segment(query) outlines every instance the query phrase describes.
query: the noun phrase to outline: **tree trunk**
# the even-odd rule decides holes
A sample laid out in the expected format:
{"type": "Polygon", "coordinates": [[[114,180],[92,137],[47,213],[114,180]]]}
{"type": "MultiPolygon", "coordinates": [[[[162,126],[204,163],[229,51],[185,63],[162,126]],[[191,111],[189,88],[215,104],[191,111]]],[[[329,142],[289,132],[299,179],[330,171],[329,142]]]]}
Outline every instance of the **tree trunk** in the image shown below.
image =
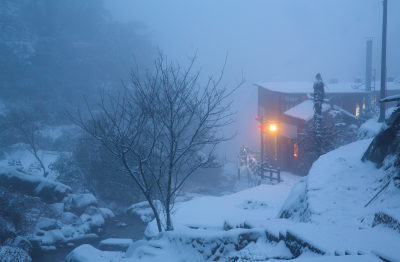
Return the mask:
{"type": "Polygon", "coordinates": [[[157,223],[158,231],[161,232],[162,232],[162,228],[161,221],[159,214],[156,207],[155,206],[153,202],[149,196],[146,196],[146,200],[148,201],[149,205],[152,210],[157,223]]]}
{"type": "Polygon", "coordinates": [[[168,173],[168,185],[167,198],[165,203],[166,219],[166,231],[173,231],[173,226],[171,216],[171,207],[172,189],[172,159],[171,161],[168,173]]]}
{"type": "Polygon", "coordinates": [[[43,162],[41,160],[37,153],[37,151],[35,147],[34,146],[30,146],[32,147],[33,154],[36,159],[39,163],[43,171],[43,176],[46,177],[47,177],[48,173],[46,170],[46,169],[43,162]]]}
{"type": "Polygon", "coordinates": [[[171,216],[171,206],[170,202],[172,201],[168,200],[166,204],[166,231],[172,231],[174,230],[172,221],[171,216]]]}

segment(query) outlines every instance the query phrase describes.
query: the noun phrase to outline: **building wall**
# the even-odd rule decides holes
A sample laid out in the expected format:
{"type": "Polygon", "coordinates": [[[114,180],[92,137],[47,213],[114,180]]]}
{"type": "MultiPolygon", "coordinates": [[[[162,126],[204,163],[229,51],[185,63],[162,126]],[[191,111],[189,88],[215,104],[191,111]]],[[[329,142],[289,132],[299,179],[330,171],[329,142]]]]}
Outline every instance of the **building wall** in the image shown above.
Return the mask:
{"type": "MultiPolygon", "coordinates": [[[[283,114],[288,109],[302,102],[307,99],[307,95],[301,93],[289,94],[271,91],[260,87],[258,89],[258,115],[260,119],[264,119],[264,124],[268,124],[270,122],[274,122],[278,123],[279,129],[277,134],[270,133],[267,129],[264,132],[264,155],[267,162],[274,165],[282,168],[282,170],[288,170],[292,171],[296,168],[297,162],[293,154],[294,152],[294,144],[297,143],[296,137],[288,137],[278,135],[286,132],[281,129],[288,125],[293,125],[299,130],[304,127],[305,121],[298,119],[289,117],[283,114]],[[285,125],[279,125],[279,123],[285,123],[285,125]]],[[[361,109],[366,97],[364,93],[355,94],[341,93],[336,94],[328,93],[326,98],[331,99],[332,103],[336,104],[351,113],[355,115],[357,110],[357,105],[361,109]]]]}
{"type": "MultiPolygon", "coordinates": [[[[283,122],[292,125],[296,126],[299,131],[304,127],[305,122],[299,119],[290,117],[283,114],[288,109],[302,102],[307,99],[306,93],[296,93],[290,94],[272,91],[266,89],[258,86],[258,116],[262,119],[264,119],[264,123],[273,122],[279,123],[283,122]]],[[[270,163],[280,167],[284,170],[294,171],[297,163],[293,154],[294,146],[297,138],[281,136],[269,133],[267,129],[264,133],[264,151],[265,157],[270,163]],[[276,162],[274,157],[277,157],[276,162]]],[[[332,103],[342,108],[352,114],[358,116],[365,107],[366,101],[368,94],[359,91],[352,93],[327,93],[326,97],[332,103]]],[[[375,91],[372,95],[373,100],[372,104],[379,105],[379,92],[375,91]]],[[[399,91],[387,90],[387,96],[400,93],[399,91]]],[[[398,103],[394,102],[387,105],[387,107],[395,106],[398,103]]]]}

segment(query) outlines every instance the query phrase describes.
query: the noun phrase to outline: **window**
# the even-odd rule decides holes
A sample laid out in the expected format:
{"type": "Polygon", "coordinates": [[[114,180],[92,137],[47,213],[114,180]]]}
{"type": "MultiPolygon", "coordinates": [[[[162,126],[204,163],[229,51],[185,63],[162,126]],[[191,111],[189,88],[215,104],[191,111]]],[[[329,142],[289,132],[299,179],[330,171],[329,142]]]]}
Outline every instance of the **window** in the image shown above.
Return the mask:
{"type": "Polygon", "coordinates": [[[358,118],[360,115],[360,105],[358,104],[356,104],[356,109],[355,114],[358,118]]]}
{"type": "Polygon", "coordinates": [[[298,146],[297,142],[296,144],[295,142],[293,145],[293,154],[294,160],[297,160],[299,151],[298,146]]]}

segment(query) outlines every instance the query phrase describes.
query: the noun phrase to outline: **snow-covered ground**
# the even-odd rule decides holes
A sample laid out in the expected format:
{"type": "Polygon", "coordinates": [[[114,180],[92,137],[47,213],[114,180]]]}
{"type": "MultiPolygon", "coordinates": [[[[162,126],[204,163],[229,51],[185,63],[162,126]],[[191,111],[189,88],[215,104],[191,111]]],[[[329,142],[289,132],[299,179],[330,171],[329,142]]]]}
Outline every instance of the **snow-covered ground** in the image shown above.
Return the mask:
{"type": "MultiPolygon", "coordinates": [[[[35,158],[33,154],[28,150],[29,146],[23,143],[19,143],[12,146],[3,156],[0,160],[0,168],[2,169],[6,168],[7,169],[12,168],[17,170],[21,170],[35,176],[43,176],[43,171],[39,163],[35,158]]],[[[38,150],[38,155],[42,161],[45,167],[47,172],[49,172],[48,178],[54,180],[57,174],[53,173],[49,166],[56,161],[60,154],[60,152],[42,150],[38,150]]]]}
{"type": "MultiPolygon", "coordinates": [[[[279,184],[275,185],[262,184],[262,185],[235,193],[219,197],[213,196],[209,196],[193,197],[190,201],[177,203],[173,218],[175,224],[195,228],[208,228],[221,229],[225,223],[235,226],[245,223],[253,225],[261,225],[268,219],[276,217],[282,205],[288,196],[293,185],[300,180],[300,177],[288,173],[282,172],[283,182],[279,184]]],[[[148,229],[145,233],[152,234],[156,228],[156,224],[153,220],[149,225],[148,229]]],[[[248,181],[245,177],[241,179],[248,181]]]]}
{"type": "MultiPolygon", "coordinates": [[[[286,173],[282,174],[284,182],[274,185],[264,184],[235,193],[222,196],[195,196],[191,200],[177,203],[173,218],[175,230],[170,232],[157,233],[154,221],[150,222],[145,233],[147,239],[132,243],[126,253],[98,253],[109,257],[110,261],[263,261],[291,260],[298,262],[336,261],[340,262],[347,261],[400,261],[400,228],[397,223],[400,219],[400,191],[391,184],[373,201],[369,202],[388,180],[388,174],[382,169],[376,169],[372,163],[360,161],[362,156],[372,139],[366,139],[347,145],[322,156],[315,162],[308,175],[302,178],[286,173]],[[389,223],[381,217],[387,218],[394,223],[389,223]]],[[[72,261],[93,261],[91,260],[68,260],[72,261]]],[[[76,256],[83,255],[76,251],[76,256]]]]}

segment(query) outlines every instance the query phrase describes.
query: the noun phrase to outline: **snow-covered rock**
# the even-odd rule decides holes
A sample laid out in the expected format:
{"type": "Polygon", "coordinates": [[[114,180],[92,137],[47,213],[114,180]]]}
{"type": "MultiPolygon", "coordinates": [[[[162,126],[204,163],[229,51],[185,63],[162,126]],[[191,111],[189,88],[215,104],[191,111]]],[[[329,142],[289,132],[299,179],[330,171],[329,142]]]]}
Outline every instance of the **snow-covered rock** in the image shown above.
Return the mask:
{"type": "Polygon", "coordinates": [[[101,251],[88,244],[84,244],[76,248],[72,251],[70,252],[66,258],[66,262],[116,262],[121,260],[123,254],[120,252],[105,251],[101,251]]]}
{"type": "Polygon", "coordinates": [[[99,244],[99,248],[100,250],[111,251],[121,251],[125,252],[128,248],[133,242],[133,240],[131,239],[114,238],[110,238],[108,239],[102,240],[99,244]]]}
{"type": "Polygon", "coordinates": [[[60,242],[65,242],[66,239],[65,238],[62,232],[58,229],[53,229],[55,230],[45,231],[43,236],[40,237],[41,245],[47,246],[62,243],[60,242]]]}
{"type": "MultiPolygon", "coordinates": [[[[128,213],[139,216],[140,217],[142,221],[146,223],[151,221],[154,217],[152,209],[151,210],[150,206],[147,201],[143,201],[138,203],[137,203],[130,206],[127,211],[128,213]]],[[[155,200],[154,203],[158,210],[161,210],[161,203],[159,200],[155,200]]]]}
{"type": "Polygon", "coordinates": [[[39,177],[20,172],[10,168],[8,169],[4,169],[0,171],[0,185],[22,193],[34,196],[40,197],[44,202],[49,203],[61,202],[62,199],[71,191],[70,187],[58,182],[53,181],[42,177],[39,177]]]}
{"type": "Polygon", "coordinates": [[[98,208],[91,206],[90,205],[80,217],[81,221],[83,222],[87,222],[92,227],[99,227],[105,224],[106,219],[103,215],[103,214],[98,208]]]}
{"type": "Polygon", "coordinates": [[[112,212],[113,211],[107,208],[99,208],[100,211],[104,219],[109,219],[115,217],[115,214],[112,212]]]}
{"type": "Polygon", "coordinates": [[[70,194],[64,199],[65,209],[68,211],[72,211],[77,213],[81,213],[89,206],[97,206],[97,200],[94,196],[94,195],[89,193],[87,194],[70,194]]]}
{"type": "Polygon", "coordinates": [[[61,217],[61,221],[62,223],[67,225],[72,224],[77,221],[78,217],[74,214],[70,212],[66,212],[64,213],[63,213],[61,217]]]}
{"type": "Polygon", "coordinates": [[[36,228],[39,230],[43,230],[47,231],[50,230],[59,229],[60,227],[59,223],[56,219],[44,217],[40,217],[37,222],[36,224],[36,228]]]}

